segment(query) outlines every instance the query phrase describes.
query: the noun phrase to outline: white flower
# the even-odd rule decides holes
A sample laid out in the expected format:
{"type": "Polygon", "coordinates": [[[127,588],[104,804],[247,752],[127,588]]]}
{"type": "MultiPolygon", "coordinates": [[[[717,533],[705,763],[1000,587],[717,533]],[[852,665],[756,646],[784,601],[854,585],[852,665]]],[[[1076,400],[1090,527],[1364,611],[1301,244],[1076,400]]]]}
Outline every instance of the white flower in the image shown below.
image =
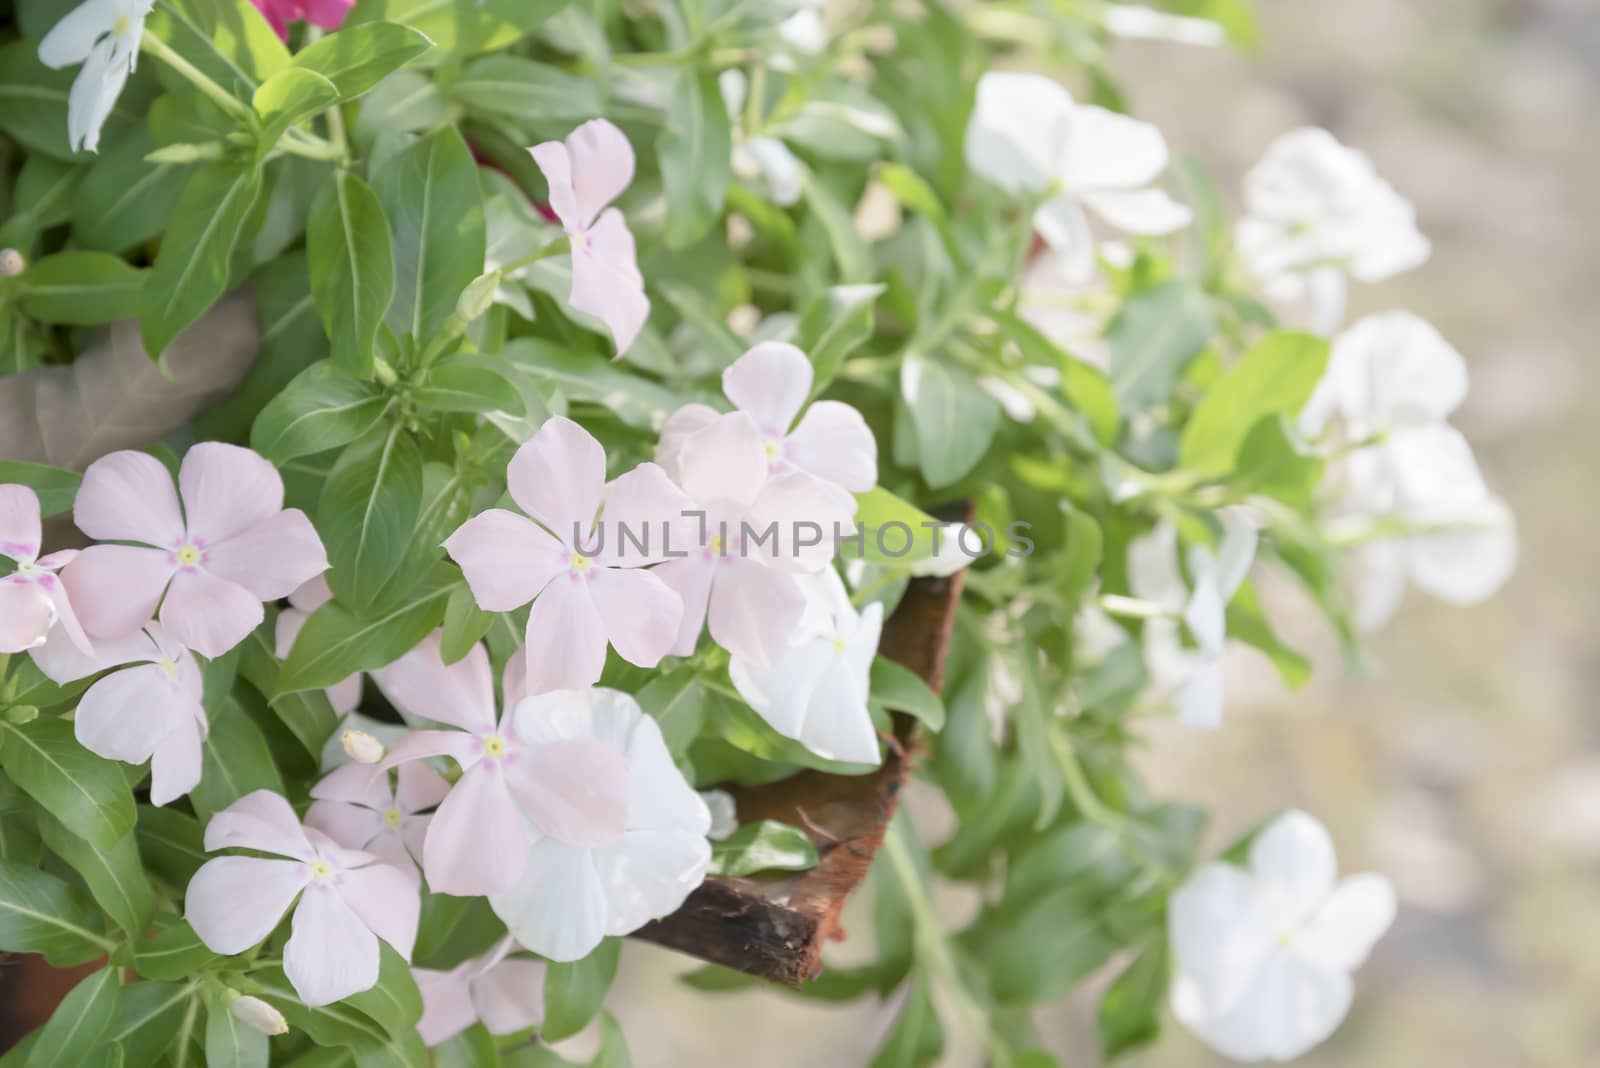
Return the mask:
{"type": "Polygon", "coordinates": [[[795,205],[802,197],[804,170],[802,164],[782,140],[767,136],[748,137],[743,127],[743,113],[748,89],[747,80],[742,70],[731,67],[719,76],[719,86],[734,129],[732,167],[736,176],[745,181],[762,186],[773,203],[785,207],[795,205]]]}
{"type": "Polygon", "coordinates": [[[1339,335],[1333,342],[1326,372],[1299,417],[1302,432],[1320,435],[1336,415],[1343,420],[1347,437],[1354,440],[1442,422],[1459,407],[1467,394],[1468,376],[1465,360],[1431,324],[1407,311],[1396,311],[1366,316],[1339,335]]]}
{"type": "Polygon", "coordinates": [[[1034,225],[1045,241],[1064,257],[1063,266],[1073,278],[1087,277],[1094,267],[1095,247],[1081,204],[1121,229],[1140,234],[1167,234],[1189,225],[1193,213],[1151,184],[1167,165],[1168,151],[1163,135],[1154,126],[1095,106],[1079,106],[1058,83],[1037,74],[990,72],[981,77],[965,143],[967,166],[1011,194],[1050,197],[1034,214],[1034,225]]]}
{"type": "Polygon", "coordinates": [[[868,709],[870,674],[882,627],[882,605],[874,602],[858,615],[837,573],[831,567],[805,579],[806,608],[783,654],[766,669],[735,655],[730,662],[730,676],[741,697],[781,735],[797,740],[825,759],[872,764],[880,763],[878,740],[868,709]]]}
{"type": "Polygon", "coordinates": [[[825,0],[797,0],[792,6],[797,9],[780,23],[778,29],[778,36],[796,52],[807,55],[814,55],[823,51],[827,46],[829,38],[826,27],[821,16],[821,10],[825,5],[825,0]]]}
{"type": "Polygon", "coordinates": [[[1355,875],[1338,882],[1334,846],[1322,825],[1306,813],[1290,810],[1261,831],[1250,848],[1248,870],[1218,862],[1203,867],[1175,892],[1168,906],[1168,929],[1176,969],[1170,997],[1176,1018],[1216,1051],[1236,1061],[1289,1061],[1328,1038],[1347,1015],[1353,996],[1351,976],[1392,922],[1397,908],[1390,881],[1376,874],[1355,875]]]}
{"type": "Polygon", "coordinates": [[[1345,275],[1373,283],[1422,264],[1430,255],[1430,242],[1417,230],[1413,206],[1379,175],[1367,155],[1343,145],[1325,129],[1306,127],[1289,132],[1274,142],[1246,177],[1244,185],[1247,214],[1236,224],[1236,245],[1246,264],[1271,299],[1288,302],[1309,299],[1313,307],[1311,327],[1321,333],[1331,332],[1344,317],[1345,275]]]}
{"type": "Polygon", "coordinates": [[[969,551],[964,536],[970,527],[961,521],[944,524],[937,534],[937,549],[931,556],[913,563],[908,568],[909,574],[915,577],[949,577],[969,566],[983,553],[981,537],[976,551],[969,551]]]}
{"type": "Polygon", "coordinates": [[[269,1036],[285,1034],[289,1029],[287,1020],[280,1011],[268,1003],[256,997],[247,995],[238,997],[229,1005],[229,1011],[238,1019],[254,1029],[269,1036]]]}
{"type": "Polygon", "coordinates": [[[728,791],[720,789],[699,790],[699,795],[709,811],[711,822],[706,836],[714,841],[724,840],[733,834],[738,828],[737,807],[735,799],[728,791]]]}
{"type": "Polygon", "coordinates": [[[608,689],[545,692],[522,700],[513,711],[516,732],[537,775],[533,789],[542,795],[540,822],[528,822],[533,842],[523,874],[511,890],[490,895],[490,905],[520,944],[554,961],[580,960],[607,935],[622,936],[677,909],[703,879],[710,860],[708,808],[676,768],[655,721],[644,714],[631,696],[608,689]],[[567,754],[581,747],[586,757],[563,776],[567,754]],[[572,818],[558,818],[564,808],[572,818]]]}
{"type": "Polygon", "coordinates": [[[53,69],[81,63],[82,67],[70,91],[68,113],[69,143],[73,150],[97,151],[101,130],[130,74],[136,67],[145,18],[153,6],[153,0],[87,0],[56,23],[39,44],[40,62],[53,69]]]}
{"type": "Polygon", "coordinates": [[[1114,3],[1107,7],[1102,14],[1103,25],[1112,35],[1125,38],[1169,41],[1175,43],[1218,48],[1226,42],[1226,30],[1218,23],[1207,19],[1176,15],[1139,4],[1114,3]]]}
{"type": "Polygon", "coordinates": [[[1222,713],[1222,656],[1226,635],[1226,604],[1244,580],[1254,558],[1258,537],[1256,529],[1236,511],[1219,513],[1225,531],[1217,554],[1202,546],[1190,546],[1188,561],[1192,587],[1186,586],[1180,567],[1177,529],[1165,521],[1129,544],[1127,565],[1130,583],[1135,596],[1157,605],[1174,618],[1147,619],[1144,628],[1147,666],[1157,684],[1170,691],[1181,724],[1206,730],[1220,725],[1222,713]],[[1196,648],[1186,648],[1180,639],[1179,615],[1194,639],[1196,648]]]}

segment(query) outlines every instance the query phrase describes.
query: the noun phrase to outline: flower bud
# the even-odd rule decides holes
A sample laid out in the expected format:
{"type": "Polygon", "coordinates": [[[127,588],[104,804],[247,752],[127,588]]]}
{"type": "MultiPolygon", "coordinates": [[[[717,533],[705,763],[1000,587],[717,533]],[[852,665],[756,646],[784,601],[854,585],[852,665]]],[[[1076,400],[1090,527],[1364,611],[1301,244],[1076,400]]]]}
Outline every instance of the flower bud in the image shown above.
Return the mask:
{"type": "Polygon", "coordinates": [[[38,718],[39,709],[31,705],[21,705],[8,708],[5,712],[5,720],[14,725],[24,725],[38,718]]]}
{"type": "Polygon", "coordinates": [[[385,746],[374,736],[364,731],[353,729],[347,729],[341,733],[341,744],[348,757],[356,763],[365,764],[375,764],[385,757],[385,746]]]}
{"type": "Polygon", "coordinates": [[[735,799],[726,791],[718,789],[700,791],[700,795],[711,813],[711,825],[707,835],[710,839],[719,841],[731,835],[738,827],[735,799]]]}
{"type": "Polygon", "coordinates": [[[262,999],[253,996],[245,995],[234,999],[229,1007],[232,1014],[241,1021],[266,1035],[278,1035],[286,1033],[289,1029],[287,1020],[280,1011],[262,999]]]}
{"type": "Polygon", "coordinates": [[[0,249],[0,276],[7,277],[13,277],[21,274],[26,267],[26,261],[23,255],[17,250],[13,248],[0,249]]]}

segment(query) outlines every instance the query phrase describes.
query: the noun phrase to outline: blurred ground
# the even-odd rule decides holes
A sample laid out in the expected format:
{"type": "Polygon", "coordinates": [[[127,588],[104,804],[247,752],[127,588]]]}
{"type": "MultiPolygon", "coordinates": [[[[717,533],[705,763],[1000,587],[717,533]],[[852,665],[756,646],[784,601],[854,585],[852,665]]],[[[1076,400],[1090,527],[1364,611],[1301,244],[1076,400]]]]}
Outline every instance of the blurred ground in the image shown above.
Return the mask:
{"type": "MultiPolygon", "coordinates": [[[[1448,1064],[1461,1068],[1575,1068],[1600,1064],[1600,720],[1593,695],[1600,686],[1600,567],[1592,493],[1600,483],[1600,385],[1589,340],[1600,334],[1600,6],[1589,0],[1268,0],[1260,3],[1265,45],[1258,56],[1156,44],[1123,43],[1116,60],[1135,112],[1211,163],[1229,190],[1275,134],[1305,122],[1323,125],[1375,157],[1380,171],[1416,202],[1435,256],[1424,268],[1379,286],[1354,289],[1352,314],[1405,306],[1435,323],[1470,360],[1474,388],[1456,422],[1474,444],[1489,482],[1510,501],[1519,519],[1523,561],[1510,586],[1489,605],[1459,610],[1410,594],[1401,616],[1373,641],[1370,677],[1351,677],[1330,642],[1286,589],[1273,614],[1318,660],[1317,680],[1303,693],[1286,695],[1265,663],[1243,651],[1230,667],[1228,723],[1211,736],[1156,728],[1144,762],[1156,792],[1214,806],[1210,845],[1218,848],[1263,816],[1288,804],[1305,807],[1329,823],[1345,870],[1379,869],[1396,881],[1402,915],[1358,980],[1356,1007],[1340,1034],[1300,1063],[1313,1068],[1448,1064]]],[[[684,990],[671,979],[693,965],[650,947],[633,946],[613,999],[641,1068],[723,1062],[777,1068],[857,1068],[889,1024],[878,1005],[822,1006],[763,992],[709,999],[684,990]]],[[[1040,1015],[1049,1044],[1073,1066],[1095,1063],[1092,995],[1040,1015]]],[[[1181,1068],[1224,1064],[1174,1025],[1137,1064],[1181,1068]]],[[[959,1068],[975,1062],[959,1047],[948,1061],[959,1068]]]]}

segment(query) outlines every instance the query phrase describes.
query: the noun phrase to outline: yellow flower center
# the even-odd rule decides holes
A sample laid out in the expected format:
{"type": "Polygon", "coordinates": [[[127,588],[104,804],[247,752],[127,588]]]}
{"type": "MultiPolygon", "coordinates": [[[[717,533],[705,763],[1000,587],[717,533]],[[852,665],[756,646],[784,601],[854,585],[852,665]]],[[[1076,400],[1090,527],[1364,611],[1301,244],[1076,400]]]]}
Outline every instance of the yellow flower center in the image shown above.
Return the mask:
{"type": "Polygon", "coordinates": [[[313,879],[320,881],[324,881],[331,877],[332,873],[332,867],[328,862],[320,858],[311,861],[309,865],[313,879]]]}
{"type": "Polygon", "coordinates": [[[486,738],[483,743],[485,756],[492,759],[502,758],[506,753],[508,748],[506,740],[497,733],[486,738]]]}
{"type": "Polygon", "coordinates": [[[1277,948],[1282,949],[1286,949],[1291,945],[1295,938],[1295,931],[1291,930],[1285,930],[1280,932],[1276,939],[1277,948]]]}
{"type": "Polygon", "coordinates": [[[397,807],[391,806],[383,812],[383,821],[388,828],[397,828],[401,826],[405,814],[397,807]]]}
{"type": "Polygon", "coordinates": [[[843,635],[839,633],[835,633],[832,637],[831,641],[835,653],[843,655],[847,649],[847,641],[843,635]]]}
{"type": "Polygon", "coordinates": [[[724,539],[719,535],[713,535],[710,540],[709,544],[710,552],[714,555],[721,556],[724,552],[724,539]]]}
{"type": "Polygon", "coordinates": [[[771,441],[763,441],[763,447],[766,457],[770,460],[776,457],[778,453],[777,445],[771,441]]]}
{"type": "Polygon", "coordinates": [[[167,657],[163,657],[157,662],[167,675],[169,679],[176,679],[178,674],[178,668],[176,662],[167,657]]]}
{"type": "Polygon", "coordinates": [[[587,572],[591,565],[591,558],[575,552],[571,556],[570,565],[573,570],[581,574],[587,572]]]}
{"type": "Polygon", "coordinates": [[[39,574],[42,570],[35,563],[29,562],[22,562],[17,565],[16,572],[19,575],[29,577],[39,574]]]}
{"type": "Polygon", "coordinates": [[[113,34],[118,37],[126,35],[130,28],[130,18],[126,15],[120,15],[113,24],[113,34]]]}
{"type": "Polygon", "coordinates": [[[201,551],[193,545],[184,545],[179,548],[176,553],[177,560],[181,566],[190,567],[197,565],[201,559],[201,551]]]}

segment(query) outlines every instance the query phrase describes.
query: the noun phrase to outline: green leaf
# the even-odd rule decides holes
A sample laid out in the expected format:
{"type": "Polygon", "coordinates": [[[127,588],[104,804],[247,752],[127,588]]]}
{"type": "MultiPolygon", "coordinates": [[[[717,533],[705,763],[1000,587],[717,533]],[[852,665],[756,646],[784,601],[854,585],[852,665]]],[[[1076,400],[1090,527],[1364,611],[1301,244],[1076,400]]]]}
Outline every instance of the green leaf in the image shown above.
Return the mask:
{"type": "Polygon", "coordinates": [[[186,983],[134,983],[123,988],[117,1002],[113,1019],[106,1032],[108,1039],[123,1050],[123,1068],[152,1068],[171,1044],[191,1004],[198,996],[186,983]]]}
{"type": "Polygon", "coordinates": [[[811,395],[813,400],[833,381],[849,356],[872,336],[874,328],[874,309],[878,293],[864,299],[857,293],[846,299],[841,297],[842,287],[834,287],[814,298],[806,307],[796,328],[796,344],[809,355],[814,369],[814,381],[811,395]]]}
{"type": "Polygon", "coordinates": [[[883,183],[905,207],[928,216],[938,222],[947,222],[947,214],[934,188],[911,168],[899,163],[887,163],[880,166],[875,173],[877,180],[883,183]]]}
{"type": "Polygon", "coordinates": [[[289,129],[323,112],[339,99],[340,94],[333,82],[319,73],[299,67],[291,66],[279,71],[262,83],[252,96],[252,106],[261,124],[256,151],[258,159],[264,159],[289,129]]]}
{"type": "Polygon", "coordinates": [[[248,95],[266,80],[290,63],[288,49],[249,0],[158,0],[146,23],[147,31],[155,34],[212,80],[228,90],[248,95]]]}
{"type": "Polygon", "coordinates": [[[1293,689],[1300,689],[1310,680],[1311,665],[1306,656],[1284,644],[1277,636],[1266,617],[1255,590],[1253,581],[1247,580],[1238,589],[1227,608],[1227,635],[1251,646],[1266,654],[1273,663],[1286,685],[1293,689]]]}
{"type": "Polygon", "coordinates": [[[880,655],[875,658],[871,667],[870,692],[872,703],[885,709],[909,713],[931,730],[939,732],[945,724],[945,708],[940,699],[918,675],[899,664],[880,655]]]}
{"type": "Polygon", "coordinates": [[[150,939],[136,944],[132,967],[144,978],[156,980],[171,980],[189,978],[220,958],[205,945],[187,922],[178,919],[150,939]]]}
{"type": "Polygon", "coordinates": [[[467,64],[463,73],[445,84],[446,94],[469,112],[508,120],[514,124],[532,118],[539,122],[580,121],[593,117],[603,111],[598,82],[594,78],[573,75],[554,67],[515,55],[499,54],[477,59],[467,64]]]}
{"type": "Polygon", "coordinates": [[[1120,411],[1133,413],[1169,398],[1176,380],[1186,365],[1206,347],[1214,330],[1214,317],[1205,293],[1175,279],[1133,296],[1112,323],[1107,336],[1109,344],[1110,382],[1120,411]]]}
{"type": "Polygon", "coordinates": [[[548,1042],[555,1042],[575,1034],[588,1024],[598,1013],[617,971],[621,950],[621,939],[609,936],[585,957],[571,963],[551,962],[546,973],[544,989],[544,1021],[540,1029],[541,1037],[548,1042]]]}
{"type": "Polygon", "coordinates": [[[525,405],[515,385],[507,377],[507,362],[500,358],[468,353],[445,358],[430,369],[414,396],[418,406],[435,411],[480,414],[503,412],[516,416],[525,413],[525,405]]]}
{"type": "Polygon", "coordinates": [[[74,192],[71,214],[72,236],[83,247],[119,254],[162,233],[168,226],[185,184],[186,168],[172,164],[149,163],[143,157],[155,148],[155,140],[143,124],[104,148],[74,192]]]}
{"type": "Polygon", "coordinates": [[[944,1051],[944,1032],[932,999],[929,981],[925,973],[917,972],[911,977],[909,990],[892,1029],[870,1063],[870,1068],[920,1068],[937,1060],[944,1051]]]}
{"type": "Polygon", "coordinates": [[[57,1066],[99,1064],[110,1052],[110,1047],[102,1038],[113,1018],[120,988],[117,968],[106,967],[79,981],[56,1008],[44,1025],[25,1062],[27,1068],[53,1068],[57,1066]]]}
{"type": "Polygon", "coordinates": [[[136,834],[147,868],[173,889],[182,890],[202,864],[209,858],[203,844],[203,827],[192,817],[169,807],[140,806],[136,834]]]}
{"type": "Polygon", "coordinates": [[[816,866],[819,861],[817,849],[805,832],[795,827],[773,820],[763,820],[742,826],[726,839],[712,843],[712,856],[709,872],[715,875],[741,877],[769,870],[805,870],[816,866]]]}
{"type": "Polygon", "coordinates": [[[1160,1033],[1160,1012],[1170,981],[1169,957],[1165,938],[1158,938],[1124,969],[1102,996],[1097,1015],[1097,1027],[1104,1056],[1109,1060],[1129,1051],[1150,1044],[1160,1033]]]}
{"type": "Polygon", "coordinates": [[[481,1023],[474,1023],[471,1027],[459,1032],[433,1049],[436,1068],[497,1068],[501,1063],[499,1048],[496,1040],[481,1023]]]}
{"type": "Polygon", "coordinates": [[[1209,477],[1219,477],[1233,470],[1236,455],[1246,435],[1263,417],[1274,414],[1296,417],[1321,378],[1328,359],[1329,347],[1327,340],[1299,332],[1279,331],[1262,338],[1213,384],[1186,424],[1179,445],[1179,463],[1185,468],[1209,477]]]}
{"type": "Polygon", "coordinates": [[[464,57],[480,52],[504,48],[536,28],[569,0],[362,0],[349,15],[341,32],[347,32],[356,25],[380,19],[406,24],[427,35],[436,47],[422,58],[437,62],[449,57],[464,57]]]}
{"type": "Polygon", "coordinates": [[[1093,911],[1083,906],[1076,896],[1076,889],[1068,886],[1043,896],[1001,931],[988,956],[989,981],[996,998],[1003,1002],[1016,1003],[1050,1000],[1065,992],[1071,985],[1105,963],[1118,947],[1116,941],[1106,934],[1093,911]]]}
{"type": "Polygon", "coordinates": [[[71,510],[82,477],[79,473],[47,465],[0,459],[0,483],[13,483],[25,485],[34,490],[39,499],[42,516],[46,518],[71,510]]]}
{"type": "Polygon", "coordinates": [[[374,987],[344,999],[346,1004],[361,1011],[379,1023],[392,1036],[400,1037],[414,1030],[423,1012],[422,997],[407,962],[387,943],[380,943],[381,958],[379,978],[374,987]]]}
{"type": "Polygon", "coordinates": [[[547,387],[557,388],[571,400],[601,404],[625,423],[636,428],[655,431],[660,429],[672,413],[688,399],[638,375],[628,372],[603,356],[572,351],[553,342],[537,338],[520,338],[508,343],[502,353],[509,373],[547,387]]]}
{"type": "Polygon", "coordinates": [[[451,317],[461,291],[483,272],[486,240],[482,199],[475,162],[454,125],[405,149],[388,162],[376,176],[375,188],[392,231],[396,282],[395,295],[385,319],[397,335],[412,335],[423,347],[437,335],[451,317]]]}
{"type": "MultiPolygon", "coordinates": [[[[69,147],[67,118],[69,95],[78,72],[76,68],[53,70],[44,66],[37,57],[38,42],[28,40],[15,40],[0,47],[0,129],[27,149],[64,160],[87,157],[87,153],[74,154],[69,147]]],[[[139,111],[133,100],[119,99],[112,106],[101,135],[103,145],[113,145],[139,124],[139,111]]]]}
{"type": "Polygon", "coordinates": [[[1102,560],[1104,537],[1099,524],[1093,517],[1063,500],[1061,504],[1065,519],[1065,542],[1059,564],[1059,588],[1068,603],[1076,603],[1088,592],[1097,577],[1102,560]]]}
{"type": "Polygon", "coordinates": [[[190,791],[189,798],[197,814],[205,820],[247,794],[261,788],[282,794],[285,788],[265,738],[256,723],[232,697],[224,700],[213,720],[202,749],[202,775],[199,783],[190,791]]]}
{"type": "Polygon", "coordinates": [[[11,780],[75,833],[97,848],[109,850],[133,828],[136,817],[132,795],[120,766],[92,754],[77,743],[71,722],[55,717],[41,717],[21,726],[0,719],[0,763],[11,780]]]}
{"type": "Polygon", "coordinates": [[[397,566],[416,524],[422,507],[423,483],[422,457],[414,439],[399,426],[367,437],[347,448],[328,475],[317,510],[317,527],[322,533],[330,565],[326,578],[337,599],[360,613],[376,602],[397,566]]]}
{"type": "Polygon", "coordinates": [[[269,1043],[267,1035],[239,1019],[217,997],[208,1004],[204,1044],[206,1068],[266,1068],[269,1062],[269,1043]]]}
{"type": "Polygon", "coordinates": [[[713,70],[685,68],[680,72],[668,102],[664,126],[655,143],[667,199],[665,239],[670,248],[684,248],[706,232],[722,211],[726,188],[731,176],[732,132],[728,113],[713,70]]]}
{"type": "Polygon", "coordinates": [[[44,871],[7,862],[0,862],[0,951],[11,953],[40,953],[56,967],[67,967],[91,960],[109,951],[116,944],[99,933],[97,913],[87,898],[73,886],[44,871]]]}
{"type": "Polygon", "coordinates": [[[1269,495],[1294,507],[1309,510],[1326,465],[1321,457],[1303,448],[1295,439],[1285,414],[1264,416],[1248,432],[1239,446],[1231,479],[1242,491],[1269,495]]]}
{"type": "Polygon", "coordinates": [[[257,995],[284,1014],[292,1029],[303,1031],[315,1043],[323,1046],[338,1045],[382,1048],[390,1043],[390,1037],[383,1027],[365,1013],[352,1006],[348,1000],[319,1007],[305,1006],[279,967],[271,967],[252,972],[247,983],[241,984],[240,989],[257,995]]]}
{"type": "Polygon", "coordinates": [[[988,449],[999,423],[1000,409],[998,402],[978,384],[972,373],[914,352],[907,355],[901,367],[900,390],[914,428],[919,466],[928,484],[935,489],[949,487],[973,470],[988,449]]]}
{"type": "Polygon", "coordinates": [[[351,99],[364,93],[389,74],[426,52],[433,45],[426,35],[411,27],[392,22],[375,21],[343,26],[340,30],[313,43],[296,53],[292,60],[292,66],[316,72],[333,83],[342,99],[351,99]]]}
{"type": "Polygon", "coordinates": [[[494,614],[479,609],[470,589],[465,586],[458,586],[450,593],[443,621],[441,645],[441,656],[445,664],[453,664],[465,657],[476,643],[486,635],[494,620],[494,614]]]}
{"type": "Polygon", "coordinates": [[[637,692],[636,696],[643,711],[656,720],[668,749],[676,757],[681,756],[696,739],[705,720],[706,706],[705,692],[693,670],[679,670],[664,674],[657,674],[637,692]]]}
{"type": "Polygon", "coordinates": [[[335,600],[318,609],[305,624],[278,676],[276,696],[330,686],[353,674],[386,666],[413,648],[441,623],[452,585],[438,585],[423,591],[417,596],[369,618],[360,618],[335,600]]]}
{"type": "Polygon", "coordinates": [[[155,358],[185,328],[199,318],[229,288],[231,259],[261,190],[261,172],[247,165],[224,161],[193,172],[174,212],[173,223],[164,236],[142,296],[141,329],[146,350],[155,358]]]}
{"type": "Polygon", "coordinates": [[[814,218],[826,234],[841,282],[856,284],[869,282],[874,276],[873,260],[870,249],[856,228],[851,209],[830,186],[817,176],[808,172],[802,175],[802,187],[805,201],[814,218]]]}
{"type": "Polygon", "coordinates": [[[250,437],[252,447],[271,462],[281,465],[300,456],[322,452],[349,444],[374,429],[387,411],[391,401],[377,385],[364,382],[327,359],[308,366],[263,408],[255,420],[250,437]]]}
{"type": "Polygon", "coordinates": [[[48,848],[81,875],[95,900],[127,934],[136,939],[148,931],[154,912],[154,900],[143,866],[135,835],[130,830],[109,849],[97,849],[71,832],[47,811],[41,810],[38,816],[41,835],[48,848]]]}
{"type": "MultiPolygon", "coordinates": [[[[272,710],[299,742],[313,761],[319,762],[326,743],[338,726],[339,720],[326,695],[320,691],[312,690],[285,695],[272,703],[272,710]]],[[[274,624],[270,622],[256,629],[245,641],[240,662],[240,674],[263,695],[270,695],[276,691],[279,667],[274,648],[267,635],[274,633],[274,624]]]]}
{"type": "Polygon", "coordinates": [[[20,278],[19,301],[23,311],[33,319],[44,322],[78,325],[96,325],[138,315],[145,273],[116,256],[101,252],[73,251],[56,253],[31,263],[20,278]]]}
{"type": "Polygon", "coordinates": [[[306,235],[313,296],[332,345],[333,363],[362,379],[372,377],[377,331],[394,296],[395,274],[387,220],[377,194],[356,175],[344,172],[322,190],[312,208],[306,235]]]}

